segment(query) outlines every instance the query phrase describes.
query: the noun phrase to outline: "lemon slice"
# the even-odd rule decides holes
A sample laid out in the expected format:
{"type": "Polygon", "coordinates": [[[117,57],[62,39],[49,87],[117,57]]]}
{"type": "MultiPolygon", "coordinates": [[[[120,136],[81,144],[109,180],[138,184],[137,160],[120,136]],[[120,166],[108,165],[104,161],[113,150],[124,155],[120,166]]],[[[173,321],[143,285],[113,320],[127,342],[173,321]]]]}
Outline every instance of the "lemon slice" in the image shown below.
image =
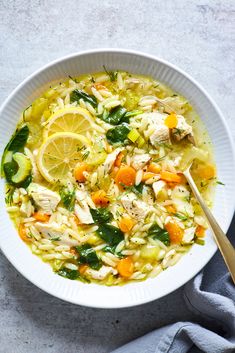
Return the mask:
{"type": "Polygon", "coordinates": [[[55,133],[62,132],[71,132],[84,135],[87,133],[85,132],[92,130],[92,126],[93,122],[91,114],[87,110],[82,108],[73,107],[69,108],[62,109],[54,113],[48,120],[44,130],[44,139],[45,139],[55,133]]]}
{"type": "Polygon", "coordinates": [[[82,161],[82,156],[89,144],[89,142],[86,137],[81,135],[69,132],[60,132],[52,135],[43,143],[39,151],[37,158],[37,165],[39,170],[42,175],[48,182],[53,183],[66,179],[69,171],[71,172],[79,161],[82,161]]]}

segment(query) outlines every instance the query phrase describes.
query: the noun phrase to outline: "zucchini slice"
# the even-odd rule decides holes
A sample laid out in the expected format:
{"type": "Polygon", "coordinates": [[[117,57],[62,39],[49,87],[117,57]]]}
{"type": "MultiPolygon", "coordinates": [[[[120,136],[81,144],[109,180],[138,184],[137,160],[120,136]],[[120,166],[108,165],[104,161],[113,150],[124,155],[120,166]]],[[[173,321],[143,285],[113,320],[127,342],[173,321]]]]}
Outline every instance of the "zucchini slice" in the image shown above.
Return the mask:
{"type": "Polygon", "coordinates": [[[17,173],[13,175],[11,179],[14,184],[18,184],[23,182],[24,181],[30,176],[32,167],[31,164],[30,159],[23,154],[24,153],[17,152],[15,153],[14,153],[12,157],[13,159],[16,163],[18,167],[17,173]]]}

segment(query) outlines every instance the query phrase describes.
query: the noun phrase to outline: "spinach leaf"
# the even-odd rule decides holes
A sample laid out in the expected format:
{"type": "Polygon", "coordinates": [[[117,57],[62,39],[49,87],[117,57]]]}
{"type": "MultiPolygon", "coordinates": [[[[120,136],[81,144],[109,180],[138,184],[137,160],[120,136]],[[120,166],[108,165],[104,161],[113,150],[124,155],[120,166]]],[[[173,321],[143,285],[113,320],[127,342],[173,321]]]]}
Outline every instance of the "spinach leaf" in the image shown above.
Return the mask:
{"type": "Polygon", "coordinates": [[[14,152],[18,151],[24,147],[27,141],[29,134],[29,129],[27,125],[26,125],[21,128],[21,129],[17,131],[11,139],[7,146],[7,150],[10,151],[14,151],[14,152]]]}
{"type": "Polygon", "coordinates": [[[127,139],[127,136],[130,131],[128,124],[124,123],[114,128],[108,130],[106,134],[107,139],[111,144],[122,143],[127,139]]]}
{"type": "Polygon", "coordinates": [[[141,195],[143,190],[144,183],[141,182],[139,185],[128,186],[124,185],[126,184],[120,183],[124,190],[126,191],[133,192],[138,195],[141,195]]]}
{"type": "Polygon", "coordinates": [[[95,223],[106,223],[110,221],[113,217],[112,213],[106,208],[104,206],[103,208],[91,209],[90,208],[90,212],[95,223]]]}
{"type": "Polygon", "coordinates": [[[167,246],[171,245],[170,244],[170,239],[169,234],[166,230],[161,228],[155,223],[150,228],[148,232],[148,236],[152,236],[154,238],[152,239],[157,239],[159,240],[167,246]]]}
{"type": "Polygon", "coordinates": [[[74,270],[68,269],[64,267],[62,268],[58,271],[57,270],[57,274],[65,278],[72,280],[78,279],[80,276],[79,272],[76,270],[74,270]]]}
{"type": "Polygon", "coordinates": [[[126,113],[126,109],[125,108],[121,106],[118,106],[116,107],[110,111],[111,112],[107,114],[106,110],[102,116],[99,117],[102,119],[102,120],[110,124],[114,125],[118,125],[122,120],[126,113]]]}
{"type": "Polygon", "coordinates": [[[100,224],[98,230],[96,231],[97,235],[107,243],[112,246],[116,246],[118,244],[124,239],[124,235],[122,231],[118,228],[109,224],[100,224]]]}
{"type": "Polygon", "coordinates": [[[70,190],[66,187],[64,187],[60,189],[60,192],[61,200],[64,206],[67,210],[72,211],[74,210],[75,202],[75,189],[71,190],[70,190]]]}
{"type": "Polygon", "coordinates": [[[92,95],[90,95],[85,92],[81,90],[75,89],[77,90],[72,91],[71,95],[70,96],[70,101],[71,103],[77,101],[78,103],[80,99],[82,99],[86,102],[90,103],[94,108],[96,108],[98,104],[97,103],[97,99],[92,95]]]}
{"type": "Polygon", "coordinates": [[[144,183],[143,184],[142,182],[138,185],[133,186],[133,191],[137,193],[142,194],[144,183]]]}
{"type": "Polygon", "coordinates": [[[123,258],[125,256],[123,255],[119,252],[117,252],[119,253],[115,252],[116,248],[116,246],[114,246],[106,245],[103,249],[102,247],[102,251],[107,252],[109,252],[119,257],[119,258],[123,258]]]}
{"type": "Polygon", "coordinates": [[[182,220],[182,221],[186,221],[190,218],[189,215],[181,213],[175,213],[174,216],[182,220]]]}
{"type": "Polygon", "coordinates": [[[79,263],[85,264],[83,263],[85,263],[89,265],[92,269],[98,270],[101,268],[102,264],[101,260],[98,257],[95,251],[90,245],[86,244],[85,244],[81,246],[77,246],[76,249],[80,256],[79,259],[79,263]]]}

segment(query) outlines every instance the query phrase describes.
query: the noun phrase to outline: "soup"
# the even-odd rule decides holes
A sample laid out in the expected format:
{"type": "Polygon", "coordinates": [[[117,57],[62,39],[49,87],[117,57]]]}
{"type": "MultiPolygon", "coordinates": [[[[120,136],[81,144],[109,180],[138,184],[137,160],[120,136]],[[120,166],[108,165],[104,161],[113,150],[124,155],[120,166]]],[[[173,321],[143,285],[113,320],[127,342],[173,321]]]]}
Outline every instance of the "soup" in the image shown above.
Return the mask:
{"type": "Polygon", "coordinates": [[[6,206],[22,240],[30,247],[31,251],[50,265],[55,273],[68,279],[111,285],[117,285],[153,277],[174,264],[193,246],[204,245],[207,225],[198,204],[192,194],[182,172],[194,159],[192,174],[207,204],[211,206],[214,187],[217,182],[211,142],[203,124],[187,100],[160,82],[151,78],[119,71],[111,72],[104,72],[67,79],[51,87],[23,111],[15,133],[7,145],[2,158],[2,174],[6,180],[6,206]]]}

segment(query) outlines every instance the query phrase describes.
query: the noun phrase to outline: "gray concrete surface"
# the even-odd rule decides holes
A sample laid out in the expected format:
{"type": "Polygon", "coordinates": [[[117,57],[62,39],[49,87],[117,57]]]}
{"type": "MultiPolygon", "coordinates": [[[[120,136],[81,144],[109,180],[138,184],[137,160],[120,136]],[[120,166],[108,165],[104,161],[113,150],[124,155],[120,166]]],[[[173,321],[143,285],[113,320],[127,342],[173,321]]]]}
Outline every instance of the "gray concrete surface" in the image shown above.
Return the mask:
{"type": "MultiPolygon", "coordinates": [[[[192,75],[209,91],[223,111],[235,138],[234,112],[235,74],[234,56],[235,44],[235,0],[216,1],[212,0],[156,0],[134,1],[128,0],[88,1],[1,0],[0,8],[0,103],[4,100],[14,87],[37,68],[52,60],[69,53],[86,49],[104,47],[131,48],[157,55],[172,62],[192,75]]],[[[107,353],[116,347],[157,327],[181,320],[195,319],[184,305],[181,289],[157,301],[135,308],[119,310],[98,310],[71,305],[47,295],[24,279],[1,254],[0,259],[0,353],[107,353]],[[180,308],[182,313],[176,312],[176,308],[180,308]]],[[[213,263],[219,261],[218,254],[213,263]]]]}

